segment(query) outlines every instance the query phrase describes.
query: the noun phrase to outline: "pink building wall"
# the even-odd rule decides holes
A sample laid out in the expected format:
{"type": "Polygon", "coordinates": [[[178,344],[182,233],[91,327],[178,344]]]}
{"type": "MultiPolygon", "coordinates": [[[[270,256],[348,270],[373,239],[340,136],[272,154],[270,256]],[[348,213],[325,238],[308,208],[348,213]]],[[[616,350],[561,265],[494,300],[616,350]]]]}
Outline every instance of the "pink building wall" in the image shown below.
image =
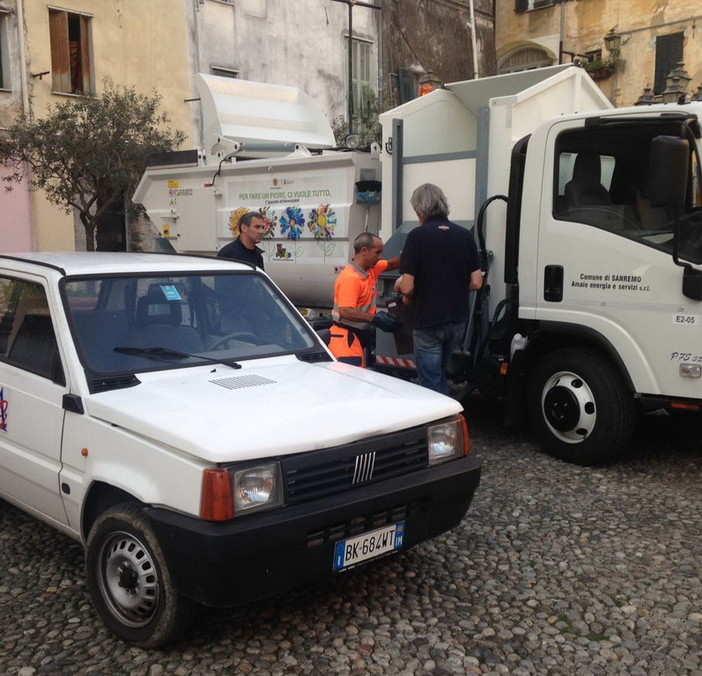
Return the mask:
{"type": "MultiPolygon", "coordinates": [[[[25,180],[18,184],[12,184],[12,190],[8,192],[5,188],[7,184],[0,180],[0,253],[10,253],[33,251],[30,209],[30,196],[27,181],[25,180]]],[[[6,171],[0,166],[0,178],[6,175],[6,171]]]]}

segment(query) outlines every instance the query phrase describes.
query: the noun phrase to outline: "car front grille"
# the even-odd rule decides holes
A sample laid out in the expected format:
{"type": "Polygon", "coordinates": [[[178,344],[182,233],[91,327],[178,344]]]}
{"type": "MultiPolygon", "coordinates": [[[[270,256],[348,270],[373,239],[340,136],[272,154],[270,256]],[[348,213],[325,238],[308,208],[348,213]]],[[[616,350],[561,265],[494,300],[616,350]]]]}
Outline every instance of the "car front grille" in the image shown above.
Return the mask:
{"type": "Polygon", "coordinates": [[[334,494],[360,486],[400,476],[428,466],[426,431],[423,426],[343,446],[283,458],[282,462],[287,504],[294,504],[334,494]]]}

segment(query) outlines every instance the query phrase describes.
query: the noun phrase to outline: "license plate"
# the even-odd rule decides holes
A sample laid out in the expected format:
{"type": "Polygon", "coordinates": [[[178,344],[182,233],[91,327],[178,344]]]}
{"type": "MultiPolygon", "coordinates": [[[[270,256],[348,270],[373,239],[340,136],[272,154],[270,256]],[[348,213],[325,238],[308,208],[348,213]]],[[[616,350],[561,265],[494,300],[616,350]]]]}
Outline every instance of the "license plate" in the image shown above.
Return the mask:
{"type": "Polygon", "coordinates": [[[349,568],[359,563],[402,548],[405,531],[405,522],[400,522],[336,543],[335,548],[333,569],[337,571],[349,568]]]}

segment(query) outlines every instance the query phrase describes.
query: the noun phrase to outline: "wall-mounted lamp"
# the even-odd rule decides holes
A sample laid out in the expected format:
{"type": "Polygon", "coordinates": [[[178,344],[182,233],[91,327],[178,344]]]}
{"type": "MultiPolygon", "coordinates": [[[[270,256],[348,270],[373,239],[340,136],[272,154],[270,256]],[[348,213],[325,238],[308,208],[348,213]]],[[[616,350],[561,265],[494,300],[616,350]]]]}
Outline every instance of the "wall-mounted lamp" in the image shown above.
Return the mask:
{"type": "Polygon", "coordinates": [[[616,32],[613,27],[604,37],[605,48],[611,53],[613,57],[617,56],[622,43],[622,39],[620,34],[616,32]]]}
{"type": "Polygon", "coordinates": [[[442,81],[430,70],[420,77],[419,82],[419,96],[427,95],[433,91],[442,87],[442,81]]]}

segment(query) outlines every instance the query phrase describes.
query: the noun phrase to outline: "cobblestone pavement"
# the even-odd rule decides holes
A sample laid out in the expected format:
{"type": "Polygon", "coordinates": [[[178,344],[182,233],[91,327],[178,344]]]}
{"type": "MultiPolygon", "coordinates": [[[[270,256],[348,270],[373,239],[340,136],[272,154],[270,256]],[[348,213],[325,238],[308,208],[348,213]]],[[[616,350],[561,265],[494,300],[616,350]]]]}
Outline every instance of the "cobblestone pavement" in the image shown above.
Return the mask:
{"type": "Polygon", "coordinates": [[[467,406],[475,448],[483,462],[483,482],[462,525],[445,536],[326,584],[235,611],[206,611],[181,643],[152,652],[125,646],[102,628],[86,592],[81,547],[0,501],[0,675],[94,674],[139,676],[235,674],[554,674],[702,675],[702,521],[700,517],[701,421],[652,415],[640,426],[631,451],[615,464],[596,468],[579,468],[542,455],[527,433],[504,433],[492,408],[475,398],[467,406]]]}

